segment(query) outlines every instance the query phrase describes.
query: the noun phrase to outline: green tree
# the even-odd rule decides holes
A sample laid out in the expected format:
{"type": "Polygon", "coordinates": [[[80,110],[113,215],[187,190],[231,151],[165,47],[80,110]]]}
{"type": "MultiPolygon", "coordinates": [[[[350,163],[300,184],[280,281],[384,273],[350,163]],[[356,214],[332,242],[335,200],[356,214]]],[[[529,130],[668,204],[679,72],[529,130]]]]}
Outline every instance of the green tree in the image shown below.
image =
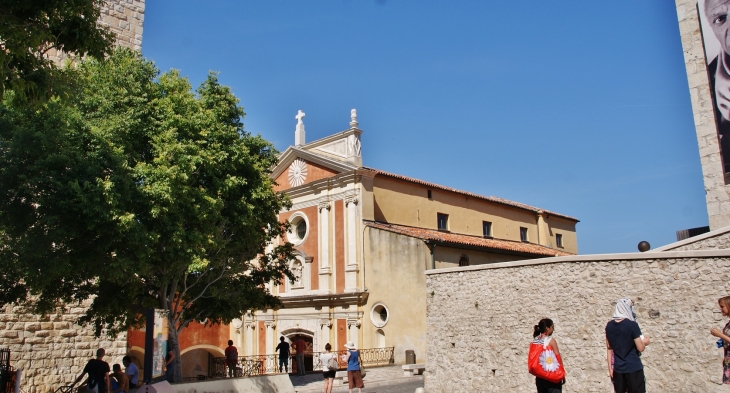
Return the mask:
{"type": "Polygon", "coordinates": [[[0,100],[6,90],[13,89],[16,99],[32,101],[51,96],[56,80],[60,75],[55,64],[47,58],[47,54],[52,50],[80,56],[88,55],[101,58],[109,51],[114,41],[114,35],[105,27],[98,25],[100,9],[105,0],[20,0],[0,0],[0,78],[3,82],[0,86],[0,100]]]}
{"type": "MultiPolygon", "coordinates": [[[[35,108],[6,105],[0,108],[0,302],[26,304],[39,313],[51,312],[61,305],[92,299],[91,307],[80,323],[93,323],[98,334],[105,328],[111,335],[142,323],[144,308],[168,309],[171,344],[179,360],[178,334],[191,322],[226,323],[252,309],[275,308],[281,304],[264,285],[293,277],[287,266],[292,257],[291,244],[277,241],[288,226],[278,220],[278,212],[290,205],[285,196],[274,191],[270,171],[277,161],[277,153],[270,143],[243,130],[244,111],[228,88],[219,84],[215,73],[211,73],[194,94],[188,81],[174,70],[160,75],[155,66],[130,50],[116,50],[105,60],[86,60],[76,69],[63,70],[73,82],[64,98],[55,97],[35,108]]],[[[174,378],[181,377],[179,363],[174,378]]]]}

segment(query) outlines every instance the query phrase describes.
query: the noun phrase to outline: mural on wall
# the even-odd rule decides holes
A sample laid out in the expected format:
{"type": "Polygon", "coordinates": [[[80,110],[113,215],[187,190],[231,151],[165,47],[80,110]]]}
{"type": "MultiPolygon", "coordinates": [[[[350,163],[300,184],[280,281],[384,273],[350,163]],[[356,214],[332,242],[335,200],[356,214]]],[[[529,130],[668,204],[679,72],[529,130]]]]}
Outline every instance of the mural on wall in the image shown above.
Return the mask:
{"type": "Polygon", "coordinates": [[[700,18],[704,48],[711,93],[714,109],[723,168],[725,175],[725,183],[730,185],[730,21],[728,17],[730,10],[730,0],[699,0],[697,5],[700,18]]]}
{"type": "Polygon", "coordinates": [[[165,370],[164,371],[165,357],[167,353],[168,327],[167,311],[156,309],[154,316],[154,331],[153,335],[154,339],[153,350],[153,366],[152,377],[153,379],[163,377],[165,370]]]}

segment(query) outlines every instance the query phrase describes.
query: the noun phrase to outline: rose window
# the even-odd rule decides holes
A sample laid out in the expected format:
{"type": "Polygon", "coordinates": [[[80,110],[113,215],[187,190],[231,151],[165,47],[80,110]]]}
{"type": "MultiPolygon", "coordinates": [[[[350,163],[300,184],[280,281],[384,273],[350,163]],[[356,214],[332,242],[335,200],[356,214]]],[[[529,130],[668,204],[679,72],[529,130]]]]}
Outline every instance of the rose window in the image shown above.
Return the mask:
{"type": "Polygon", "coordinates": [[[288,174],[288,178],[289,182],[292,187],[296,187],[302,185],[306,179],[307,173],[307,167],[305,161],[300,159],[296,159],[290,166],[288,174]]]}

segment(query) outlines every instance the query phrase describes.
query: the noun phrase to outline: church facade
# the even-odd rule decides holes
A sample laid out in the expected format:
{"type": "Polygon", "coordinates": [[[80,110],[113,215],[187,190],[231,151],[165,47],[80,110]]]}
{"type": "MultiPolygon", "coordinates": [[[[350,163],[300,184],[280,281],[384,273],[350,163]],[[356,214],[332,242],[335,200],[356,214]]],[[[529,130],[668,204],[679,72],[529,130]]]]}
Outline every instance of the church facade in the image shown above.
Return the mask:
{"type": "Polygon", "coordinates": [[[280,220],[289,220],[292,229],[283,240],[295,245],[296,255],[290,266],[298,279],[269,287],[282,301],[283,309],[252,312],[242,317],[232,337],[241,355],[273,354],[281,336],[291,341],[297,334],[303,338],[314,352],[323,351],[325,344],[330,343],[334,350],[341,350],[347,341],[352,341],[360,348],[394,347],[395,363],[404,363],[406,350],[414,350],[418,359],[424,359],[426,343],[426,270],[571,254],[577,254],[576,218],[495,197],[487,197],[363,166],[360,129],[353,109],[349,129],[306,144],[302,111],[298,115],[295,143],[284,151],[272,173],[277,182],[276,190],[287,193],[293,204],[290,210],[280,212],[280,220]]]}

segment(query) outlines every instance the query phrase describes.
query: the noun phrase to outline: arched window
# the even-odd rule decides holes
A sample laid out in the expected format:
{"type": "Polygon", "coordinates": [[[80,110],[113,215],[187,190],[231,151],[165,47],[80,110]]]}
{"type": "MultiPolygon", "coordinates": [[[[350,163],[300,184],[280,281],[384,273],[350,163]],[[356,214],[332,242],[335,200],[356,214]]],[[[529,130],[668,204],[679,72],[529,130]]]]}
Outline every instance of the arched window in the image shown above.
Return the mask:
{"type": "Polygon", "coordinates": [[[459,266],[469,266],[469,258],[467,254],[462,254],[459,261],[459,266]]]}

